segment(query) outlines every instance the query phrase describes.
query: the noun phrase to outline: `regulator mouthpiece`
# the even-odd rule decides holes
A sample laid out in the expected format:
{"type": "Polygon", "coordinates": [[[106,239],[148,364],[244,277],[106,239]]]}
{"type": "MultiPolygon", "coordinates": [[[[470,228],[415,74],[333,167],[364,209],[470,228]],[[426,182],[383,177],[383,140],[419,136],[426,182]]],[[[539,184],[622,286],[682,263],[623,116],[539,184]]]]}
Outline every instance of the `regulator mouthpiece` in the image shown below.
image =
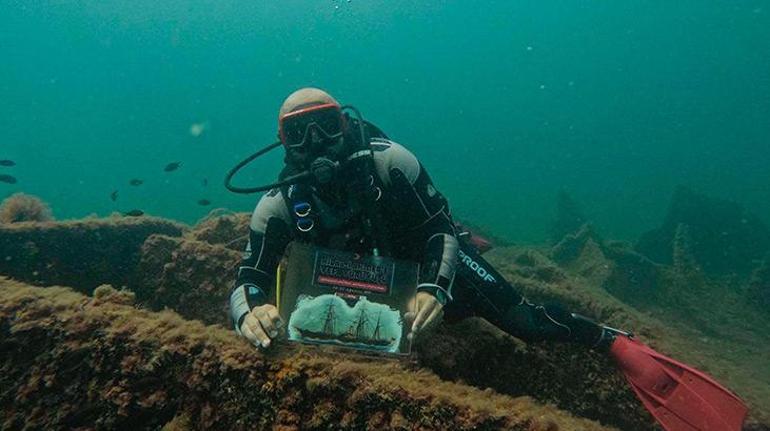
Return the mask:
{"type": "Polygon", "coordinates": [[[318,184],[327,184],[333,179],[335,172],[339,166],[339,162],[332,161],[331,159],[324,157],[318,157],[310,164],[310,171],[318,184]]]}

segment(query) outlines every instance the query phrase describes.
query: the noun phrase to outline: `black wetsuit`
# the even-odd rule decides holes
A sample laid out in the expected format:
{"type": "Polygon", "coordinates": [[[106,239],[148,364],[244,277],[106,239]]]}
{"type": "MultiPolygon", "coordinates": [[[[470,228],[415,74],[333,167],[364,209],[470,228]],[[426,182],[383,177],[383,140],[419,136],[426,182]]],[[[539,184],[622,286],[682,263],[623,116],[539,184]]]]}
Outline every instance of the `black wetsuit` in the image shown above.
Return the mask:
{"type": "MultiPolygon", "coordinates": [[[[385,139],[373,139],[371,144],[374,156],[374,171],[383,194],[378,204],[378,222],[387,234],[388,252],[392,257],[421,262],[418,288],[449,300],[444,308],[446,319],[452,321],[474,315],[482,317],[514,336],[527,341],[554,340],[579,342],[592,347],[601,336],[601,327],[576,318],[557,306],[540,306],[529,303],[489,264],[455,227],[446,200],[433,185],[427,173],[415,156],[401,145],[385,139]]],[[[306,197],[317,214],[313,228],[306,233],[300,231],[290,208],[292,200],[287,198],[294,190],[274,189],[260,199],[251,219],[249,241],[230,300],[231,317],[238,332],[246,313],[254,307],[265,303],[274,283],[274,274],[287,245],[292,240],[308,241],[323,246],[351,251],[367,251],[372,244],[362,227],[362,213],[350,210],[345,199],[339,200],[335,190],[311,189],[306,197]]]]}

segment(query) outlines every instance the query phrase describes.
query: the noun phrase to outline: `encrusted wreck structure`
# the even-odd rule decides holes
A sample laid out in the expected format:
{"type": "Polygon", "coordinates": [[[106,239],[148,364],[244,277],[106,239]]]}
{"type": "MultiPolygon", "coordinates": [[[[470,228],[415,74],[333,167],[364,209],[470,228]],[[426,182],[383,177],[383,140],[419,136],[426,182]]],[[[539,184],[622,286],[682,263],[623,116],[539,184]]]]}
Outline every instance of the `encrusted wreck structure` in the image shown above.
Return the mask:
{"type": "MultiPolygon", "coordinates": [[[[654,430],[654,425],[607,358],[573,346],[524,344],[478,318],[440,327],[419,341],[413,359],[393,360],[342,353],[331,349],[280,343],[264,354],[233,334],[226,316],[227,298],[248,225],[249,214],[216,213],[194,228],[154,217],[113,217],[60,222],[28,222],[0,225],[0,276],[0,312],[0,429],[66,428],[261,429],[333,429],[654,430]]],[[[685,353],[700,345],[661,319],[628,305],[619,293],[658,287],[662,265],[651,261],[624,244],[604,241],[587,226],[561,240],[550,253],[527,247],[507,247],[491,251],[490,258],[509,280],[534,301],[558,300],[576,310],[618,327],[633,328],[644,340],[716,375],[752,403],[752,427],[761,427],[768,417],[767,393],[750,385],[731,362],[685,353]]]]}

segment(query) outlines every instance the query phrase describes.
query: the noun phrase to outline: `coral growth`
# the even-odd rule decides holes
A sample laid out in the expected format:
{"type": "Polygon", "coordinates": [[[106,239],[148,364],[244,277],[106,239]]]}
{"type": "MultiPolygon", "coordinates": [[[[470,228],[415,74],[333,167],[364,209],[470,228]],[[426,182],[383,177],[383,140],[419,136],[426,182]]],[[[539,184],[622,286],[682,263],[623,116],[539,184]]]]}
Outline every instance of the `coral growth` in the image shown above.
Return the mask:
{"type": "Polygon", "coordinates": [[[43,222],[53,220],[52,213],[48,205],[36,196],[29,195],[22,193],[16,193],[3,200],[0,204],[0,224],[7,224],[23,222],[43,222]]]}

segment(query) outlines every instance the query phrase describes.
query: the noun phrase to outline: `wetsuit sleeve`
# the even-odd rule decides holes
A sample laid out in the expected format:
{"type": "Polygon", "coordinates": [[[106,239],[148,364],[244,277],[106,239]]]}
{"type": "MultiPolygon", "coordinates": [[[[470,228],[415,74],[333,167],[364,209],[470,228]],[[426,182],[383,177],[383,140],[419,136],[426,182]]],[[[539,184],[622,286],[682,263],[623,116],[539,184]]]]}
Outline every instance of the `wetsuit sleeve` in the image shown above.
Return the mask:
{"type": "Polygon", "coordinates": [[[387,173],[382,172],[381,177],[386,173],[388,191],[392,200],[391,205],[397,209],[398,225],[405,229],[400,235],[409,237],[417,248],[423,250],[420,257],[421,263],[418,291],[427,291],[434,294],[443,304],[452,299],[451,291],[457,265],[458,243],[448,204],[444,197],[433,184],[427,172],[413,154],[398,144],[390,143],[390,147],[382,151],[383,166],[387,168],[387,173]]]}
{"type": "Polygon", "coordinates": [[[240,333],[240,327],[247,313],[256,306],[265,304],[273,286],[277,266],[291,238],[289,228],[291,220],[287,209],[280,191],[271,191],[261,198],[251,218],[249,238],[243,258],[238,268],[236,281],[230,296],[230,313],[236,332],[240,333]]]}

